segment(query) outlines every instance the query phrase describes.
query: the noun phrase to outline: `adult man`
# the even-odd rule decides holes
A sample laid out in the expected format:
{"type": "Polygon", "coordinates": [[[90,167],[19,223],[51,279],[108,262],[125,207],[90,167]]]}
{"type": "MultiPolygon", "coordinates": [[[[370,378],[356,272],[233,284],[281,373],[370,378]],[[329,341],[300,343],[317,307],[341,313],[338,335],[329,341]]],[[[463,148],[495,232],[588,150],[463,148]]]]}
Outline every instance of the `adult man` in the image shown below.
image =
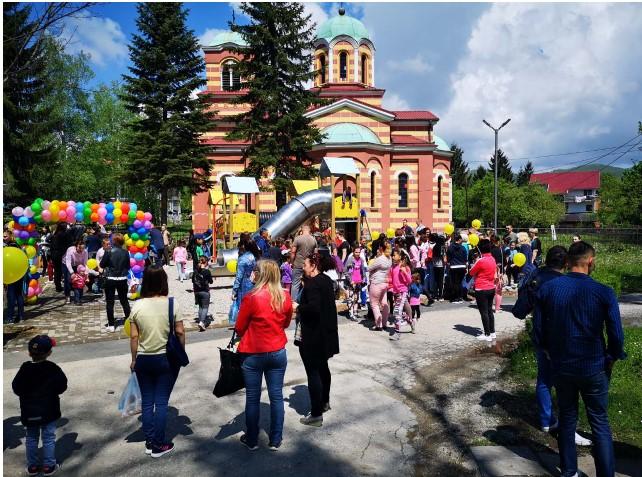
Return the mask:
{"type": "Polygon", "coordinates": [[[291,291],[291,296],[294,301],[298,301],[300,289],[301,289],[301,281],[303,274],[303,267],[305,259],[314,251],[317,245],[316,241],[310,232],[310,226],[305,224],[302,228],[302,233],[295,238],[292,245],[291,252],[293,259],[293,273],[291,291]]]}
{"type": "Polygon", "coordinates": [[[163,250],[163,257],[166,265],[170,265],[170,257],[169,253],[170,237],[171,239],[170,233],[167,229],[166,224],[162,224],[161,231],[164,245],[163,250]]]}
{"type": "Polygon", "coordinates": [[[270,245],[269,244],[268,232],[266,228],[261,228],[259,232],[259,237],[257,237],[256,242],[257,246],[258,246],[262,256],[266,259],[268,257],[270,245]]]}
{"type": "Polygon", "coordinates": [[[402,228],[404,235],[408,236],[409,235],[413,235],[414,233],[412,227],[411,228],[408,224],[408,220],[407,219],[403,219],[402,225],[401,229],[402,228]]]}
{"type": "Polygon", "coordinates": [[[567,261],[570,270],[568,274],[547,282],[541,286],[537,294],[533,324],[534,342],[550,359],[553,381],[557,393],[559,412],[559,425],[558,444],[560,455],[560,468],[563,477],[577,476],[577,457],[574,439],[578,410],[578,394],[582,397],[593,435],[593,452],[597,474],[601,477],[614,477],[614,453],[611,433],[608,423],[607,407],[609,378],[614,361],[626,357],[622,347],[624,339],[617,299],[612,289],[595,281],[589,276],[595,267],[595,249],[586,242],[580,241],[569,246],[567,261]],[[604,327],[609,341],[607,345],[604,338],[604,327]]]}
{"type": "Polygon", "coordinates": [[[448,247],[446,255],[450,268],[450,272],[452,292],[451,303],[462,303],[463,300],[470,301],[470,300],[467,296],[467,290],[462,286],[462,282],[467,270],[468,254],[465,248],[462,244],[463,240],[461,234],[457,233],[454,237],[453,243],[448,247]]]}
{"type": "Polygon", "coordinates": [[[154,266],[159,268],[163,266],[164,247],[165,247],[161,231],[158,228],[154,227],[149,231],[150,238],[150,242],[151,249],[155,252],[156,256],[154,266]]]}
{"type": "Polygon", "coordinates": [[[511,225],[506,225],[506,233],[503,238],[505,242],[506,238],[509,238],[509,243],[513,242],[517,243],[518,239],[518,238],[517,234],[513,231],[513,226],[511,225]]]}
{"type": "Polygon", "coordinates": [[[416,222],[416,228],[415,230],[417,234],[421,234],[426,232],[423,231],[427,228],[426,227],[423,223],[422,219],[420,217],[416,222]]]}

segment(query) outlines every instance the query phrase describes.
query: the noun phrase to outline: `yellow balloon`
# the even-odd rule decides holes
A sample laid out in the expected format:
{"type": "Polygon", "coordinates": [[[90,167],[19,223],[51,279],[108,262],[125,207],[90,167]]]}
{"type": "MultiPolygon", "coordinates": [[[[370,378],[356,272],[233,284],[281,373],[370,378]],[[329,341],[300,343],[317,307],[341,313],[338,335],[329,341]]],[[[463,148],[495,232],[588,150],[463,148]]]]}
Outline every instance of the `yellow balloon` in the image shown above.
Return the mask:
{"type": "Polygon", "coordinates": [[[226,265],[227,270],[232,273],[236,273],[237,269],[237,260],[230,260],[226,265]]]}
{"type": "Polygon", "coordinates": [[[128,317],[125,321],[123,326],[125,334],[129,337],[131,336],[131,323],[129,318],[128,317]]]}
{"type": "Polygon", "coordinates": [[[468,238],[468,243],[474,247],[478,245],[479,241],[479,236],[475,234],[470,234],[468,238]]]}
{"type": "Polygon", "coordinates": [[[34,246],[28,245],[25,249],[25,253],[26,253],[28,258],[30,259],[36,256],[36,250],[34,246]]]}
{"type": "Polygon", "coordinates": [[[136,240],[135,246],[139,248],[143,248],[145,245],[144,241],[140,240],[138,240],[137,242],[136,240]]]}
{"type": "Polygon", "coordinates": [[[13,220],[11,221],[7,224],[7,226],[9,230],[13,230],[14,228],[15,223],[13,220]]]}
{"type": "Polygon", "coordinates": [[[454,231],[454,227],[453,225],[449,223],[444,226],[444,231],[446,235],[451,235],[454,231]]]}
{"type": "Polygon", "coordinates": [[[378,240],[380,236],[380,233],[375,231],[376,232],[373,232],[371,236],[372,238],[372,240],[378,240]]]}
{"type": "Polygon", "coordinates": [[[115,208],[113,212],[114,217],[116,218],[120,218],[122,214],[122,210],[119,208],[115,208]]]}
{"type": "Polygon", "coordinates": [[[37,267],[35,265],[31,265],[29,269],[29,272],[31,275],[35,275],[33,274],[37,273],[37,267]]]}
{"type": "Polygon", "coordinates": [[[26,304],[27,304],[31,305],[36,303],[37,301],[37,295],[35,295],[26,299],[26,304]]]}
{"type": "Polygon", "coordinates": [[[119,201],[116,201],[112,204],[114,205],[114,209],[121,209],[122,205],[123,204],[119,201]]]}
{"type": "Polygon", "coordinates": [[[387,238],[394,238],[395,236],[395,229],[393,228],[389,228],[386,230],[386,234],[387,238]]]}
{"type": "Polygon", "coordinates": [[[95,270],[98,266],[98,262],[96,259],[92,258],[87,261],[87,267],[92,270],[95,270]]]}
{"type": "Polygon", "coordinates": [[[526,262],[526,257],[523,253],[519,252],[513,257],[513,263],[519,267],[522,267],[526,262]]]}
{"type": "Polygon", "coordinates": [[[478,219],[476,219],[472,221],[472,227],[478,230],[480,229],[481,225],[481,221],[478,219]]]}
{"type": "Polygon", "coordinates": [[[129,239],[126,240],[126,243],[127,247],[131,247],[133,244],[134,246],[134,244],[133,240],[129,238],[129,239]]]}
{"type": "Polygon", "coordinates": [[[8,285],[9,284],[14,283],[23,277],[27,272],[29,265],[27,255],[20,249],[16,247],[3,247],[3,283],[8,285]]]}

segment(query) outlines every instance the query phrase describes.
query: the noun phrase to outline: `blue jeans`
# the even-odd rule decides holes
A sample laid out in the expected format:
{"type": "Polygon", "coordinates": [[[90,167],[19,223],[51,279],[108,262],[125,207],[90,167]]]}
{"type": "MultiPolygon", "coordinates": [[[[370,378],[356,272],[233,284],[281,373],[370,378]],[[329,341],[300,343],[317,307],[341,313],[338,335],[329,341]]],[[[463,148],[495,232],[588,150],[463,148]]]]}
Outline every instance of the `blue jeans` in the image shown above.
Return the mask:
{"type": "Polygon", "coordinates": [[[566,375],[560,375],[554,376],[554,383],[557,393],[559,412],[559,426],[558,443],[560,455],[560,466],[563,477],[573,476],[577,471],[577,457],[575,441],[575,434],[578,412],[578,395],[582,396],[593,437],[593,452],[597,477],[613,477],[615,464],[614,451],[611,432],[608,421],[607,409],[608,405],[608,379],[605,372],[601,372],[595,375],[587,377],[566,375]]]}
{"type": "Polygon", "coordinates": [[[82,300],[84,289],[79,289],[75,288],[73,289],[74,295],[74,302],[78,304],[79,304],[83,301],[82,300]]]}
{"type": "Polygon", "coordinates": [[[287,365],[287,356],[286,349],[274,352],[251,354],[244,358],[242,367],[246,388],[246,400],[245,411],[248,443],[254,446],[258,442],[262,377],[264,373],[270,402],[271,418],[269,436],[270,443],[279,444],[282,440],[284,416],[283,387],[284,376],[287,365]]]}
{"type": "Polygon", "coordinates": [[[38,448],[40,436],[42,436],[43,450],[43,460],[42,465],[47,466],[54,466],[56,463],[55,453],[56,425],[56,420],[50,423],[42,426],[26,426],[26,457],[28,466],[40,466],[38,452],[38,448]]]}
{"type": "Polygon", "coordinates": [[[7,295],[7,321],[13,321],[14,317],[14,311],[17,304],[17,319],[20,320],[24,319],[24,296],[23,291],[24,283],[24,279],[20,279],[18,282],[7,285],[6,295],[7,295]]]}
{"type": "Polygon", "coordinates": [[[551,395],[552,379],[552,374],[550,361],[542,351],[536,351],[537,367],[536,396],[541,427],[550,427],[555,424],[556,419],[552,411],[552,399],[551,395]]]}
{"type": "Polygon", "coordinates": [[[166,354],[150,355],[137,354],[135,369],[141,392],[142,402],[142,427],[147,441],[157,447],[165,443],[165,430],[169,397],[175,383],[178,373],[171,368],[166,354]]]}

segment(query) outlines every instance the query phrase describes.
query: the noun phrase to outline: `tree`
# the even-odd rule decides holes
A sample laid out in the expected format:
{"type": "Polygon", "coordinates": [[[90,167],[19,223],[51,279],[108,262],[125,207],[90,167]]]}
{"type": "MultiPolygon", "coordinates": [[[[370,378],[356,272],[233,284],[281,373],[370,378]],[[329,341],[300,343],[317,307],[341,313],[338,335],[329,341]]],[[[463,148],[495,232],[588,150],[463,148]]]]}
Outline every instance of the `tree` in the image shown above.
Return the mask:
{"type": "Polygon", "coordinates": [[[130,133],[125,148],[128,161],[123,179],[131,185],[141,185],[160,194],[160,220],[166,223],[168,189],[189,186],[194,193],[209,189],[212,162],[207,158],[208,149],[200,143],[199,137],[212,127],[213,112],[207,110],[206,95],[193,95],[194,91],[205,84],[203,73],[205,66],[196,36],[186,25],[187,11],[181,3],[163,3],[143,3],[137,5],[137,26],[140,33],[134,35],[129,49],[132,66],[128,68],[132,75],[123,75],[125,83],[122,96],[127,108],[137,116],[129,125],[130,133]]]}
{"type": "Polygon", "coordinates": [[[3,129],[3,168],[8,186],[5,190],[5,196],[14,200],[26,198],[35,198],[37,192],[33,182],[34,171],[55,159],[56,148],[52,132],[57,124],[52,114],[52,106],[44,101],[50,93],[46,83],[47,59],[47,50],[44,42],[28,43],[23,41],[36,26],[36,22],[30,19],[31,6],[17,3],[3,3],[3,64],[6,69],[3,78],[3,112],[4,116],[3,129]]]}
{"type": "Polygon", "coordinates": [[[633,167],[626,170],[621,179],[619,179],[609,174],[605,174],[601,176],[600,192],[600,203],[598,211],[598,217],[600,221],[606,225],[642,225],[642,162],[638,162],[633,167]]]}
{"type": "MultiPolygon", "coordinates": [[[[508,159],[502,150],[498,148],[497,152],[498,166],[498,178],[501,178],[509,182],[513,182],[514,179],[512,170],[508,159]]],[[[488,166],[490,173],[494,176],[495,158],[493,154],[490,159],[488,166]]]]}
{"type": "Polygon", "coordinates": [[[488,171],[487,170],[483,165],[480,165],[477,169],[474,175],[473,180],[476,181],[482,180],[486,175],[488,171]]]}
{"type": "Polygon", "coordinates": [[[237,104],[250,104],[252,109],[234,117],[235,125],[227,137],[231,140],[241,140],[249,143],[244,152],[244,157],[250,161],[242,174],[261,178],[273,173],[272,186],[276,191],[285,191],[292,179],[312,178],[317,171],[310,167],[309,150],[322,140],[322,134],[304,114],[311,107],[321,102],[317,94],[305,88],[305,83],[314,78],[316,73],[312,68],[314,25],[310,23],[310,15],[304,15],[304,6],[299,3],[243,3],[240,8],[251,21],[246,25],[231,24],[232,31],[239,33],[247,43],[247,47],[234,50],[242,56],[237,68],[242,79],[241,88],[246,91],[232,101],[237,104]]]}
{"type": "Polygon", "coordinates": [[[462,188],[466,186],[467,177],[469,173],[468,164],[463,159],[463,155],[464,151],[454,142],[449,149],[453,152],[453,156],[451,160],[451,176],[454,188],[462,188]]]}
{"type": "Polygon", "coordinates": [[[535,172],[531,161],[528,161],[524,166],[520,168],[517,174],[516,179],[516,184],[519,186],[523,186],[529,184],[531,175],[535,172]]]}

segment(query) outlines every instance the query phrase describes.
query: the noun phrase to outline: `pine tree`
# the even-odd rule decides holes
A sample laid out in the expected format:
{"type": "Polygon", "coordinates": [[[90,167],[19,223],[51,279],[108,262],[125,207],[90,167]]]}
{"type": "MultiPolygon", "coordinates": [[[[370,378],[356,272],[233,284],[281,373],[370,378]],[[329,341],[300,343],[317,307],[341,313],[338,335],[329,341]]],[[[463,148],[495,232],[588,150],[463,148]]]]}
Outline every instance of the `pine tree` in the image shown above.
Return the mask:
{"type": "MultiPolygon", "coordinates": [[[[506,180],[510,182],[514,181],[513,173],[508,159],[502,150],[498,148],[497,152],[498,164],[498,177],[506,180]]],[[[490,173],[494,175],[495,159],[493,154],[490,159],[488,167],[490,173]]]]}
{"type": "Polygon", "coordinates": [[[453,152],[453,156],[451,160],[451,176],[454,187],[462,188],[466,186],[467,177],[469,173],[468,164],[463,159],[463,155],[464,151],[454,142],[449,149],[453,152]]]}
{"type": "Polygon", "coordinates": [[[292,179],[312,178],[317,173],[310,165],[308,151],[322,139],[322,134],[304,114],[311,106],[321,103],[317,95],[305,88],[305,83],[317,74],[312,70],[312,56],[315,25],[310,23],[310,15],[304,15],[304,6],[299,3],[243,3],[240,8],[251,21],[246,25],[231,24],[232,31],[240,33],[248,47],[235,50],[243,56],[237,67],[242,79],[241,88],[246,91],[233,101],[237,104],[251,104],[250,110],[233,118],[236,127],[228,134],[228,139],[246,141],[250,143],[244,152],[244,158],[250,159],[243,174],[259,178],[274,173],[273,188],[278,191],[284,191],[292,179]]]}
{"type": "Polygon", "coordinates": [[[49,92],[46,75],[47,57],[47,45],[45,41],[25,43],[24,38],[36,28],[35,20],[30,18],[32,5],[15,3],[3,3],[3,63],[8,66],[3,75],[3,170],[5,174],[5,197],[15,200],[36,198],[40,193],[32,177],[37,170],[53,162],[57,152],[57,146],[53,132],[57,124],[52,105],[47,103],[49,92]]]}
{"type": "Polygon", "coordinates": [[[483,165],[480,165],[477,169],[473,177],[473,180],[476,181],[482,180],[486,175],[488,171],[483,165]]]}
{"type": "Polygon", "coordinates": [[[516,185],[521,186],[527,185],[530,181],[530,176],[534,173],[534,169],[531,161],[528,161],[519,171],[516,178],[516,185]]]}
{"type": "Polygon", "coordinates": [[[137,6],[137,26],[140,33],[134,35],[129,50],[133,66],[129,67],[130,75],[122,75],[125,81],[123,98],[129,110],[137,114],[137,119],[129,125],[130,133],[125,149],[128,158],[127,171],[124,179],[132,185],[138,184],[160,193],[161,203],[161,221],[166,223],[168,190],[188,186],[195,192],[208,190],[212,162],[207,157],[208,149],[200,143],[199,136],[212,127],[212,112],[207,112],[206,98],[202,95],[194,97],[193,92],[205,84],[203,73],[205,66],[196,35],[185,26],[188,12],[181,3],[163,3],[144,3],[137,6]]]}

